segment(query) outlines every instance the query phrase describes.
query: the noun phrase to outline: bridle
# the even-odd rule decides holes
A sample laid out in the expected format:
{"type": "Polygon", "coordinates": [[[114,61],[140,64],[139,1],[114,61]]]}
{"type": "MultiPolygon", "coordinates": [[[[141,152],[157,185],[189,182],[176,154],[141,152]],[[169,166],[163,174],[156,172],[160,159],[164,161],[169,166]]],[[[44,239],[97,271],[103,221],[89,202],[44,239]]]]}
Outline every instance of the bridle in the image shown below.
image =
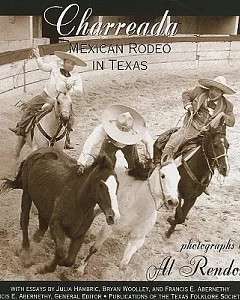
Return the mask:
{"type": "MultiPolygon", "coordinates": [[[[63,126],[60,116],[59,119],[59,125],[56,131],[56,132],[52,138],[46,131],[45,131],[40,122],[40,120],[38,121],[36,125],[39,130],[44,137],[48,140],[49,144],[49,146],[54,146],[56,143],[57,142],[61,140],[66,136],[67,132],[67,125],[65,126],[63,126]],[[63,132],[59,135],[60,132],[63,127],[65,127],[63,132]]],[[[58,101],[58,97],[59,97],[61,93],[60,91],[56,97],[56,101],[58,101]]],[[[55,110],[55,106],[53,109],[55,110]]]]}
{"type": "MultiPolygon", "coordinates": [[[[185,200],[192,197],[196,190],[200,187],[204,188],[205,189],[208,185],[214,173],[214,169],[215,165],[219,168],[219,164],[218,159],[222,157],[227,157],[227,155],[226,153],[216,156],[213,145],[213,141],[211,141],[212,145],[212,149],[214,157],[210,158],[208,158],[208,157],[205,150],[205,135],[202,135],[202,140],[201,147],[203,155],[207,164],[208,168],[210,172],[210,176],[208,173],[201,179],[201,181],[198,180],[190,168],[187,162],[183,159],[182,160],[182,164],[185,169],[187,173],[190,177],[196,184],[197,185],[195,190],[193,191],[191,195],[186,198],[185,199],[185,200]],[[207,183],[204,182],[208,181],[207,182],[207,183]]],[[[223,144],[224,148],[225,150],[225,146],[223,144]]]]}
{"type": "MultiPolygon", "coordinates": [[[[205,137],[203,135],[202,143],[202,147],[203,155],[207,163],[209,169],[212,175],[214,172],[214,166],[216,165],[219,170],[220,165],[218,160],[220,159],[218,158],[224,157],[228,158],[227,152],[225,151],[226,152],[217,156],[214,150],[213,142],[211,139],[212,147],[213,157],[209,158],[208,157],[205,150],[204,143],[204,139],[205,137]],[[213,162],[211,165],[210,160],[214,161],[213,162]]],[[[223,147],[225,150],[225,146],[223,142],[223,147]]],[[[219,132],[219,134],[223,134],[221,133],[219,132]]]]}
{"type": "Polygon", "coordinates": [[[166,199],[165,195],[163,191],[163,187],[160,173],[161,168],[166,165],[170,163],[170,162],[167,161],[165,162],[160,166],[160,164],[157,164],[157,165],[152,172],[152,170],[149,171],[149,174],[147,180],[148,187],[151,195],[154,201],[155,207],[155,208],[158,212],[163,206],[164,204],[166,207],[166,199]],[[157,202],[155,197],[152,191],[152,189],[150,183],[150,177],[151,175],[157,167],[160,167],[158,172],[159,174],[159,179],[160,187],[162,195],[163,202],[158,208],[157,206],[157,202]]]}

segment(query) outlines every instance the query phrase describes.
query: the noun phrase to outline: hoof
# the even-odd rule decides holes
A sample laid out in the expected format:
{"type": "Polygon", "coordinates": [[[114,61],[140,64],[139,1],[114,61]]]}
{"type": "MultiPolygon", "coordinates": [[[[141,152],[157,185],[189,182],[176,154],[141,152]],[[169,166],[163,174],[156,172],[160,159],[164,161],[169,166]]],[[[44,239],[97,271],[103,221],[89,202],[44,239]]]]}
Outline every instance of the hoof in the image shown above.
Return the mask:
{"type": "Polygon", "coordinates": [[[27,251],[23,249],[22,248],[19,252],[19,256],[22,263],[25,268],[29,268],[30,267],[34,264],[32,260],[31,259],[30,255],[30,251],[27,251]]]}
{"type": "Polygon", "coordinates": [[[53,273],[56,269],[56,267],[51,265],[45,264],[43,265],[41,265],[37,267],[36,272],[39,274],[53,273]]]}
{"type": "Polygon", "coordinates": [[[85,273],[85,268],[87,265],[87,263],[81,262],[78,268],[77,268],[73,271],[77,273],[81,276],[83,276],[85,273]]]}
{"type": "Polygon", "coordinates": [[[60,266],[70,267],[74,265],[74,262],[70,261],[68,257],[64,257],[66,258],[61,259],[58,264],[60,266]]]}
{"type": "Polygon", "coordinates": [[[171,235],[169,231],[166,231],[164,235],[164,236],[163,240],[165,237],[165,239],[169,239],[171,235]]]}
{"type": "Polygon", "coordinates": [[[119,268],[121,271],[125,271],[127,269],[127,265],[129,264],[126,263],[121,261],[119,267],[119,268]]]}

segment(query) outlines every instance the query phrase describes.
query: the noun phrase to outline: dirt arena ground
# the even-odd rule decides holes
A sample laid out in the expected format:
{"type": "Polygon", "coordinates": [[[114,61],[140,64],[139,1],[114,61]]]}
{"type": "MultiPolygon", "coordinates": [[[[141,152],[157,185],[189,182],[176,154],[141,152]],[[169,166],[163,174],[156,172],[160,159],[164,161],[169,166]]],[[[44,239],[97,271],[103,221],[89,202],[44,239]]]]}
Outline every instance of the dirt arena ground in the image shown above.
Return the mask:
{"type": "MultiPolygon", "coordinates": [[[[239,220],[240,210],[239,200],[240,170],[240,158],[239,139],[240,134],[239,113],[240,109],[239,98],[239,69],[232,67],[216,67],[185,70],[178,68],[167,69],[162,66],[150,67],[147,71],[130,71],[126,72],[108,71],[98,71],[94,73],[83,74],[84,86],[84,93],[80,101],[74,101],[74,110],[77,118],[71,140],[76,149],[69,151],[69,155],[75,158],[79,155],[84,141],[92,130],[100,121],[102,112],[109,104],[120,103],[134,107],[142,114],[147,122],[149,130],[154,139],[165,130],[171,127],[176,126],[184,112],[181,102],[181,95],[184,90],[194,88],[199,78],[214,78],[223,74],[234,89],[238,90],[236,95],[227,98],[235,105],[236,127],[228,129],[228,139],[230,143],[229,156],[229,162],[231,169],[229,175],[222,184],[216,173],[209,187],[212,196],[201,195],[190,212],[188,220],[182,225],[178,225],[176,231],[169,240],[164,240],[162,236],[168,225],[166,218],[172,213],[164,211],[158,213],[158,219],[153,229],[147,237],[144,245],[132,258],[126,271],[120,271],[118,267],[127,240],[124,234],[107,240],[100,251],[92,257],[83,276],[64,267],[58,267],[55,273],[42,275],[36,273],[36,266],[51,258],[54,250],[54,245],[48,232],[40,244],[31,243],[35,264],[28,269],[23,267],[16,252],[21,246],[22,237],[19,222],[21,199],[21,190],[12,191],[5,195],[0,196],[1,205],[0,216],[0,280],[55,281],[64,279],[80,281],[145,281],[147,269],[152,265],[159,266],[165,257],[170,255],[176,261],[170,275],[159,275],[155,280],[164,281],[197,280],[201,281],[218,280],[239,280],[240,271],[230,275],[204,275],[199,269],[193,276],[183,277],[180,272],[180,267],[189,266],[191,258],[197,255],[205,255],[208,261],[207,268],[228,268],[234,259],[232,267],[240,269],[240,243],[239,232],[240,224],[239,220]],[[188,243],[191,239],[195,243],[200,242],[205,245],[214,244],[231,244],[233,249],[227,249],[220,251],[213,249],[207,251],[203,249],[188,250],[180,251],[181,246],[188,243]]],[[[0,124],[0,178],[11,174],[13,159],[13,150],[16,137],[8,130],[8,126],[14,126],[19,117],[19,110],[13,105],[19,100],[29,99],[31,95],[18,94],[18,97],[1,97],[0,124]]],[[[93,223],[92,232],[96,235],[104,221],[103,216],[99,216],[93,223]]],[[[32,211],[29,230],[31,236],[37,226],[37,215],[32,211]]],[[[90,244],[85,244],[79,253],[77,263],[87,254],[90,244]]],[[[22,154],[22,159],[30,153],[30,149],[26,146],[22,154]]],[[[120,162],[119,168],[123,168],[120,162]]]]}

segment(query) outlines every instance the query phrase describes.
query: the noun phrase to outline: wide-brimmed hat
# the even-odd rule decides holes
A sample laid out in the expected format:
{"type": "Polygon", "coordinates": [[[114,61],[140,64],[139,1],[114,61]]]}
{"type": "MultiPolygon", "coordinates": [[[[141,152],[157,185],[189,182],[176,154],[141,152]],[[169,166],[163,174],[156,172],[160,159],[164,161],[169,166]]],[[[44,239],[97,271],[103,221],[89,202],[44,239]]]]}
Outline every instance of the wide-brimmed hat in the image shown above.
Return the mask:
{"type": "Polygon", "coordinates": [[[233,89],[228,86],[227,87],[226,78],[222,76],[219,76],[213,80],[207,79],[199,79],[198,82],[203,86],[207,88],[214,87],[218,88],[224,92],[226,94],[234,94],[237,92],[233,90],[233,89]]]}
{"type": "Polygon", "coordinates": [[[71,53],[67,52],[59,51],[55,51],[54,54],[59,57],[59,58],[63,60],[67,59],[73,61],[77,66],[81,66],[83,67],[87,66],[87,64],[77,56],[71,53]]]}
{"type": "Polygon", "coordinates": [[[122,144],[128,145],[132,145],[137,143],[141,141],[146,131],[146,124],[142,116],[134,109],[130,107],[122,105],[112,105],[107,108],[103,113],[102,118],[102,125],[107,134],[114,140],[122,144]]]}

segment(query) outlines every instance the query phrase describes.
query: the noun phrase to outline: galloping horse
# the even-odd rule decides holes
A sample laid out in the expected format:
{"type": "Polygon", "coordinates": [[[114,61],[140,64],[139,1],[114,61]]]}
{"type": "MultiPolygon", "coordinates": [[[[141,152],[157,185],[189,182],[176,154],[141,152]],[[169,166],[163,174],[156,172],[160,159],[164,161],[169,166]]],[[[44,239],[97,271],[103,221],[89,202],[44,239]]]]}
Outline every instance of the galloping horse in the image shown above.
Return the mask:
{"type": "Polygon", "coordinates": [[[118,192],[118,202],[121,215],[120,221],[114,226],[103,225],[99,235],[95,243],[90,249],[89,254],[82,263],[78,269],[79,272],[83,274],[88,261],[91,256],[100,249],[105,240],[114,232],[120,234],[126,233],[128,236],[128,242],[126,247],[120,265],[120,267],[123,271],[127,266],[133,254],[144,245],[146,235],[151,231],[151,230],[155,224],[158,212],[164,209],[174,209],[178,204],[178,184],[180,177],[175,162],[169,162],[161,166],[159,164],[153,169],[151,174],[146,181],[137,180],[125,174],[124,169],[117,167],[116,171],[121,181],[118,192]]]}
{"type": "Polygon", "coordinates": [[[18,137],[15,148],[15,159],[19,158],[21,150],[26,142],[31,147],[33,151],[46,146],[54,146],[60,149],[64,149],[65,142],[67,130],[66,126],[67,126],[73,113],[72,110],[72,102],[71,98],[69,94],[59,93],[55,100],[53,109],[50,111],[46,109],[46,113],[43,113],[42,116],[36,123],[33,130],[29,130],[26,135],[26,138],[18,137]]]}
{"type": "MultiPolygon", "coordinates": [[[[181,178],[179,184],[179,191],[180,201],[175,213],[175,217],[170,217],[168,220],[171,226],[166,234],[167,238],[171,236],[177,224],[183,224],[188,213],[194,204],[197,198],[203,193],[210,182],[215,169],[217,169],[221,175],[226,176],[228,172],[227,151],[229,144],[221,128],[215,129],[210,127],[209,130],[203,133],[200,144],[193,155],[186,160],[183,156],[181,164],[178,168],[181,178]]],[[[154,156],[155,160],[159,160],[161,156],[161,149],[158,149],[158,140],[156,140],[154,144],[154,156]]]]}
{"type": "Polygon", "coordinates": [[[31,266],[32,262],[30,256],[30,246],[28,234],[29,217],[32,201],[38,209],[39,217],[39,229],[35,232],[34,237],[35,243],[41,240],[49,226],[50,228],[52,237],[55,243],[55,255],[52,261],[37,270],[41,273],[54,272],[58,264],[59,265],[68,267],[73,265],[80,249],[86,232],[92,223],[94,218],[94,208],[97,203],[106,216],[106,220],[109,225],[115,224],[120,217],[117,200],[118,180],[111,161],[106,157],[98,157],[94,163],[89,167],[85,171],[80,177],[77,173],[78,166],[75,160],[74,160],[60,150],[52,147],[46,147],[35,151],[22,163],[19,172],[14,180],[6,179],[1,187],[1,192],[7,191],[11,189],[23,189],[20,222],[23,236],[21,258],[25,267],[31,266]],[[65,241],[65,235],[71,239],[70,247],[66,256],[65,241]]]}

